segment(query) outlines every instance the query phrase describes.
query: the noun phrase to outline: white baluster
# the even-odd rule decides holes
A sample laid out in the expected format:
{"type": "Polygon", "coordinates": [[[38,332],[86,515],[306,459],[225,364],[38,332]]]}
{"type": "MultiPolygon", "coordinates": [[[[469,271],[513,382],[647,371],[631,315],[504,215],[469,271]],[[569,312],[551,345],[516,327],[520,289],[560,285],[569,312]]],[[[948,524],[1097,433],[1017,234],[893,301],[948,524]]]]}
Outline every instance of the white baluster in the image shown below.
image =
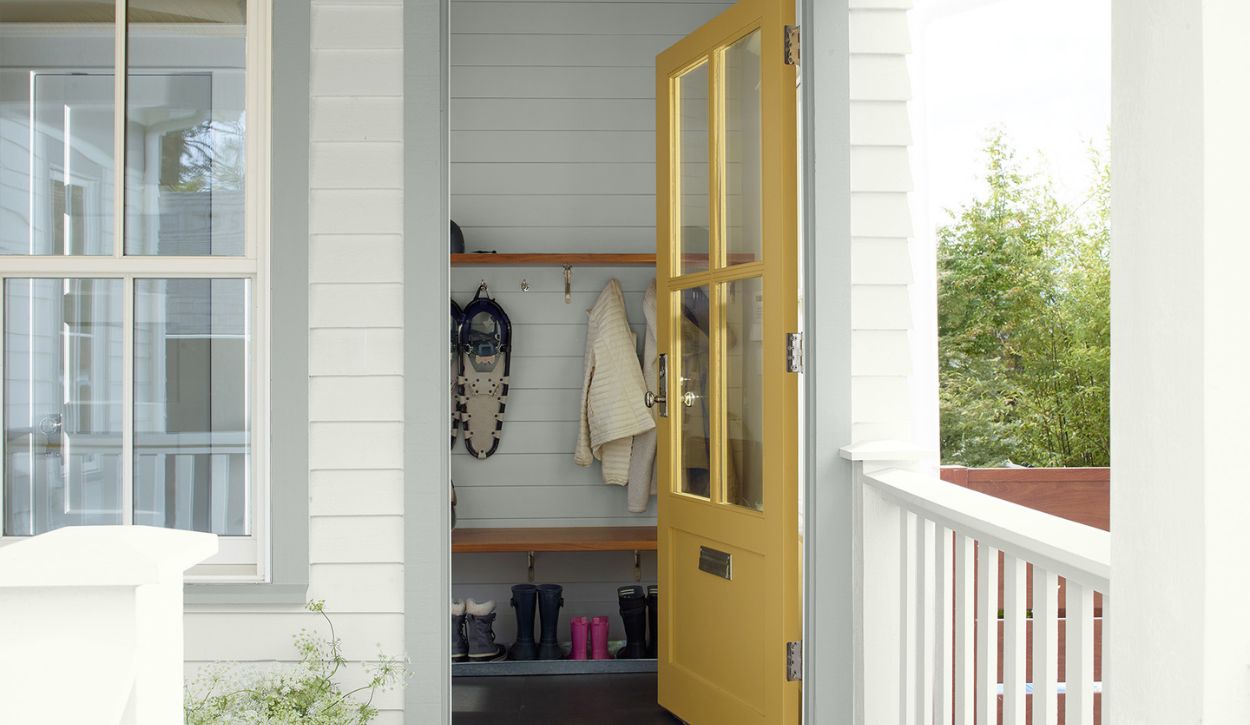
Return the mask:
{"type": "Polygon", "coordinates": [[[976,721],[981,725],[989,725],[997,720],[998,585],[998,550],[981,542],[978,548],[977,621],[977,694],[976,721]]]}
{"type": "Polygon", "coordinates": [[[1065,722],[1069,725],[1093,725],[1093,633],[1093,590],[1069,578],[1067,582],[1066,601],[1066,646],[1065,669],[1066,692],[1065,701],[1065,722]]]}
{"type": "Polygon", "coordinates": [[[1026,642],[1027,570],[1025,561],[1008,554],[1004,558],[1003,577],[1004,581],[1003,670],[1004,691],[1003,725],[1025,725],[1026,642]]]}
{"type": "Polygon", "coordinates": [[[916,584],[915,589],[919,598],[915,613],[916,621],[917,655],[915,661],[915,696],[917,700],[917,722],[923,725],[932,725],[934,709],[933,693],[934,653],[936,596],[935,591],[934,538],[934,523],[918,515],[915,519],[916,532],[915,539],[917,554],[916,584]]]}
{"type": "Polygon", "coordinates": [[[917,653],[916,626],[916,611],[918,607],[916,585],[917,579],[916,524],[917,516],[906,509],[900,508],[900,604],[899,641],[900,645],[899,674],[899,715],[901,725],[921,725],[917,719],[917,710],[914,663],[917,653]]]}
{"type": "Polygon", "coordinates": [[[955,651],[954,668],[954,694],[955,724],[960,725],[973,725],[975,715],[974,698],[976,653],[974,645],[976,596],[974,583],[975,571],[975,541],[969,537],[956,533],[955,556],[955,609],[954,642],[955,651]]]}
{"type": "Polygon", "coordinates": [[[1100,704],[1101,715],[1100,722],[1104,725],[1111,725],[1111,715],[1108,688],[1109,678],[1107,653],[1109,649],[1109,644],[1111,617],[1110,603],[1108,595],[1103,591],[1101,612],[1102,626],[1100,649],[1102,653],[1102,662],[1100,704]]]}
{"type": "Polygon", "coordinates": [[[953,566],[954,558],[952,530],[935,524],[934,531],[936,562],[936,616],[935,637],[934,720],[941,725],[950,725],[954,713],[952,653],[954,648],[953,637],[953,620],[954,616],[953,601],[953,566]]]}
{"type": "Polygon", "coordinates": [[[1057,725],[1057,674],[1058,624],[1058,577],[1035,564],[1033,570],[1033,725],[1057,725]]]}

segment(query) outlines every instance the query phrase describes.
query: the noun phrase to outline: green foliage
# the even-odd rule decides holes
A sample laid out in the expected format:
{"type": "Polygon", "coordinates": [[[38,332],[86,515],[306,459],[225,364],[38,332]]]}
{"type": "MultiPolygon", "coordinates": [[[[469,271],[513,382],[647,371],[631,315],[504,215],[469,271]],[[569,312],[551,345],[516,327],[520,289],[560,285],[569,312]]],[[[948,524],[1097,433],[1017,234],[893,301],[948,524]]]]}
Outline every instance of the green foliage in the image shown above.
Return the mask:
{"type": "Polygon", "coordinates": [[[324,610],[324,601],[313,601],[306,606],[308,610],[321,616],[329,630],[329,639],[305,629],[293,637],[300,661],[296,665],[272,670],[244,669],[226,664],[205,669],[187,688],[184,697],[185,722],[189,725],[246,724],[285,725],[362,725],[373,720],[378,711],[371,703],[375,694],[397,686],[405,676],[406,668],[402,662],[381,653],[368,670],[369,681],[347,692],[335,679],[346,664],[332,622],[324,610]]]}
{"type": "Polygon", "coordinates": [[[1090,150],[1096,180],[1085,201],[1073,208],[1057,200],[1046,177],[1024,171],[1001,132],[992,133],[987,146],[986,194],[961,209],[950,224],[938,230],[938,303],[942,462],[979,467],[1001,466],[1009,462],[1031,466],[1104,466],[1109,464],[1109,372],[1110,352],[1109,167],[1100,151],[1090,150]]]}

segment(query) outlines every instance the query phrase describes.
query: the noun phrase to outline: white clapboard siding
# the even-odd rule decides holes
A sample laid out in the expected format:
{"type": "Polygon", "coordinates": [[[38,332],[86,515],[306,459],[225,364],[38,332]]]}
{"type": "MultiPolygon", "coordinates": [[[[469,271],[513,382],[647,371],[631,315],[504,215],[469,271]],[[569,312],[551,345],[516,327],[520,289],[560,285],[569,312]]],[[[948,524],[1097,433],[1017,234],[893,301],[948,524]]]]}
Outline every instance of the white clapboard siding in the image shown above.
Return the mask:
{"type": "Polygon", "coordinates": [[[851,150],[850,163],[852,252],[852,434],[855,441],[877,438],[910,439],[913,404],[910,330],[914,324],[910,285],[912,278],[910,239],[912,228],[908,192],[914,188],[909,155],[911,136],[907,102],[911,95],[906,57],[911,48],[906,11],[911,0],[857,0],[851,3],[849,23],[851,58],[851,150]]]}
{"type": "Polygon", "coordinates": [[[402,98],[384,97],[361,98],[357,97],[313,97],[310,102],[310,134],[312,143],[403,141],[402,98]]]}
{"type": "Polygon", "coordinates": [[[310,250],[310,281],[314,283],[402,283],[403,240],[401,235],[381,234],[376,235],[328,234],[318,236],[312,239],[310,250]]]}
{"type": "Polygon", "coordinates": [[[403,472],[399,470],[325,470],[313,471],[310,476],[310,495],[309,508],[311,516],[387,516],[395,514],[395,502],[403,498],[403,472]]]}
{"type": "MultiPolygon", "coordinates": [[[[588,68],[593,67],[642,68],[649,72],[654,69],[654,57],[678,40],[679,36],[668,34],[605,35],[576,35],[544,33],[496,35],[477,33],[455,33],[452,40],[451,63],[457,67],[490,66],[513,66],[517,58],[523,58],[532,66],[588,68]]],[[[452,89],[459,94],[461,89],[452,89]]]]}
{"type": "Polygon", "coordinates": [[[654,100],[655,75],[653,69],[636,67],[520,67],[462,66],[452,68],[451,80],[454,98],[507,98],[552,99],[612,98],[654,100]]]}
{"type": "Polygon", "coordinates": [[[339,421],[374,421],[399,422],[403,420],[402,398],[403,394],[403,378],[399,376],[319,376],[310,379],[310,420],[316,422],[339,421]]]}
{"type": "Polygon", "coordinates": [[[466,251],[529,252],[565,252],[571,250],[597,249],[606,251],[636,253],[655,253],[655,227],[647,225],[565,227],[548,225],[529,227],[506,226],[492,227],[461,225],[466,238],[466,251]]]}
{"type": "MultiPolygon", "coordinates": [[[[654,131],[645,130],[567,131],[525,130],[481,131],[452,129],[450,142],[453,162],[470,162],[510,163],[519,162],[654,162],[654,131]]],[[[466,218],[466,223],[473,224],[473,220],[466,218]]]]}
{"type": "Polygon", "coordinates": [[[675,41],[699,26],[726,6],[718,3],[693,3],[671,2],[658,3],[604,2],[577,3],[559,2],[462,1],[456,0],[452,17],[452,33],[588,35],[654,35],[660,32],[672,34],[675,41]]]}
{"type": "Polygon", "coordinates": [[[458,198],[468,194],[489,195],[514,195],[518,189],[525,189],[532,195],[622,195],[652,198],[655,180],[655,166],[652,160],[638,162],[589,164],[571,163],[455,164],[452,170],[452,194],[458,198]]]}
{"type": "Polygon", "coordinates": [[[328,375],[339,376],[401,375],[403,371],[402,346],[402,330],[395,328],[355,328],[314,329],[310,331],[310,376],[328,375]]]}

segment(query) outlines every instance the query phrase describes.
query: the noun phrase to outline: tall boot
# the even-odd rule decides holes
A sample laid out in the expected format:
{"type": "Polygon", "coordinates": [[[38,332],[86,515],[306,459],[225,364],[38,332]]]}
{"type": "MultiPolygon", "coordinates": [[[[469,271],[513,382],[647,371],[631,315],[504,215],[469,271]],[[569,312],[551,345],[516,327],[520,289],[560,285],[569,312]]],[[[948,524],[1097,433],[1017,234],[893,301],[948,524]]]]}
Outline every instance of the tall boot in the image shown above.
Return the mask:
{"type": "Polygon", "coordinates": [[[466,612],[465,621],[468,644],[468,657],[470,662],[490,662],[507,658],[507,651],[504,645],[496,645],[493,624],[496,617],[494,600],[479,603],[469,598],[465,603],[466,612]]]}
{"type": "Polygon", "coordinates": [[[647,590],[648,629],[647,650],[647,654],[648,658],[656,658],[658,653],[658,631],[657,627],[658,619],[658,585],[648,585],[647,590]]]}
{"type": "Polygon", "coordinates": [[[589,621],[584,617],[572,617],[570,621],[571,647],[569,659],[574,660],[586,660],[589,629],[589,621]]]}
{"type": "Polygon", "coordinates": [[[630,585],[618,588],[618,596],[620,611],[626,635],[626,643],[617,653],[618,659],[641,659],[647,657],[647,648],[645,639],[647,622],[646,599],[643,587],[639,585],[630,585]]]}
{"type": "Polygon", "coordinates": [[[537,586],[530,584],[518,584],[511,587],[512,595],[511,604],[515,611],[517,619],[517,638],[509,652],[509,658],[513,660],[533,660],[538,658],[538,648],[534,638],[534,627],[537,596],[537,586]]]}
{"type": "Polygon", "coordinates": [[[590,624],[591,640],[591,659],[598,660],[612,659],[608,649],[608,641],[610,625],[608,616],[593,616],[590,624]]]}
{"type": "Polygon", "coordinates": [[[538,599],[541,629],[538,650],[538,659],[543,660],[559,659],[563,657],[563,653],[558,641],[557,628],[560,608],[563,604],[562,591],[562,586],[551,584],[543,584],[538,586],[538,599]]]}
{"type": "Polygon", "coordinates": [[[451,600],[451,662],[463,662],[467,660],[469,647],[465,630],[466,607],[465,602],[458,600],[451,600]]]}

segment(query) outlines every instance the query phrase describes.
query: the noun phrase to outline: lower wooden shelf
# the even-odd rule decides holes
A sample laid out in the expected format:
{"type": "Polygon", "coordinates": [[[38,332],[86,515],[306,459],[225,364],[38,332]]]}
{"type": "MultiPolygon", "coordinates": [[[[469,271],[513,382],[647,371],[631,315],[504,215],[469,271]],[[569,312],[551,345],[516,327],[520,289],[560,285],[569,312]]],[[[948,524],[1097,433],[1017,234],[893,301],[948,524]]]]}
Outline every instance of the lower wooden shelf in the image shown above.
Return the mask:
{"type": "Polygon", "coordinates": [[[452,677],[514,676],[541,675],[604,674],[648,673],[657,673],[657,659],[642,659],[572,660],[563,659],[559,660],[506,661],[476,663],[472,662],[452,663],[452,677]]]}
{"type": "Polygon", "coordinates": [[[452,553],[537,552],[616,551],[656,551],[656,528],[652,526],[613,526],[609,527],[546,527],[524,528],[457,528],[452,531],[452,553]]]}

